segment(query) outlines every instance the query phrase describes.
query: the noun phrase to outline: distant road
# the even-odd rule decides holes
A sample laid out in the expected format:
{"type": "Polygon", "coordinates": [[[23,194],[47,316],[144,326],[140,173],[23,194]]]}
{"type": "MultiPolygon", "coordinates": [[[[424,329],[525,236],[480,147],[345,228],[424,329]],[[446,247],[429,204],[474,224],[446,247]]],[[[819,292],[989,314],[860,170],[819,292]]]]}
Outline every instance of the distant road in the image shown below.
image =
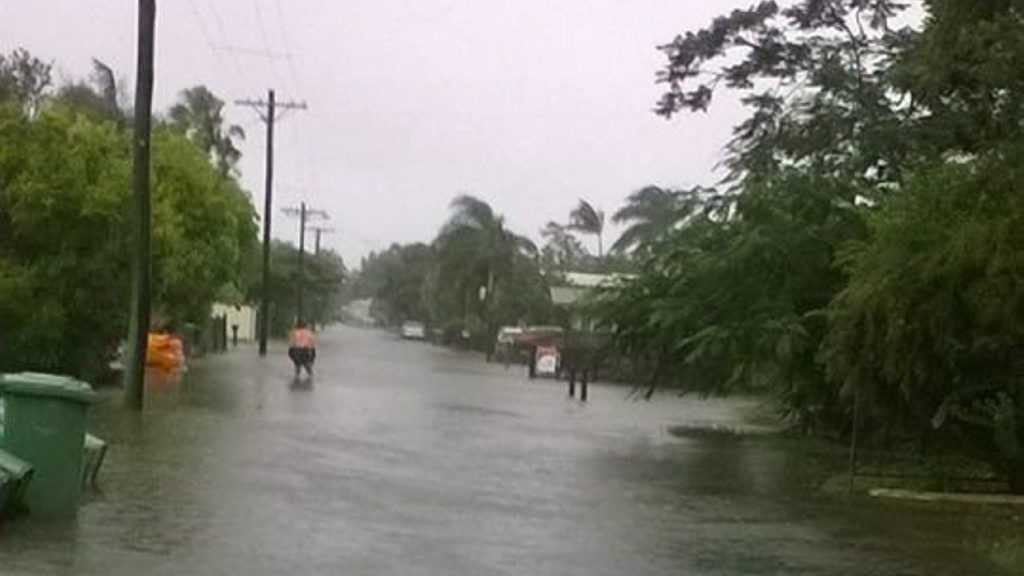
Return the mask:
{"type": "Polygon", "coordinates": [[[373,325],[375,322],[370,313],[372,303],[372,299],[367,298],[363,299],[354,300],[346,305],[344,309],[346,316],[352,321],[359,324],[373,325]]]}

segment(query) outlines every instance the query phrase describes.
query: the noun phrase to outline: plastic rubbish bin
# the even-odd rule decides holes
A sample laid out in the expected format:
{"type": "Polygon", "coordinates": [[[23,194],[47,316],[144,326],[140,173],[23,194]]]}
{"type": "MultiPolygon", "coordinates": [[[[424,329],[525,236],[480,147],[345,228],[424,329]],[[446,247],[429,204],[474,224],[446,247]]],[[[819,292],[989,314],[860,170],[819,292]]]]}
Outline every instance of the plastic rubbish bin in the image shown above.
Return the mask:
{"type": "Polygon", "coordinates": [[[80,497],[87,409],[96,397],[89,385],[68,377],[34,373],[0,374],[0,396],[5,400],[5,419],[4,434],[0,441],[0,448],[31,464],[35,471],[32,481],[25,494],[25,504],[31,514],[39,516],[73,515],[77,510],[80,497]]]}

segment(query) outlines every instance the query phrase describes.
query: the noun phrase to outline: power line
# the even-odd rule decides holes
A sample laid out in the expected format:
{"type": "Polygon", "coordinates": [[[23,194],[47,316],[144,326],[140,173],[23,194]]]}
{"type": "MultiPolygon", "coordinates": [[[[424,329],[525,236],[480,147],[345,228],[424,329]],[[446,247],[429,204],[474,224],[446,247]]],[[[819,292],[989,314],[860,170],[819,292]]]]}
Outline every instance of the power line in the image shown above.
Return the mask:
{"type": "MultiPolygon", "coordinates": [[[[262,12],[260,0],[253,0],[256,15],[261,36],[267,54],[272,53],[271,42],[270,42],[262,12]]],[[[276,66],[274,64],[274,59],[271,59],[271,69],[276,81],[283,83],[276,66]]]]}
{"type": "Polygon", "coordinates": [[[248,56],[260,57],[272,60],[290,60],[294,55],[288,52],[275,51],[266,49],[251,48],[242,46],[226,45],[217,45],[213,47],[217,51],[241,54],[248,56]]]}
{"type": "Polygon", "coordinates": [[[217,61],[220,67],[224,67],[224,61],[220,53],[215,49],[213,41],[205,22],[202,17],[194,0],[189,0],[189,4],[202,35],[203,36],[208,47],[217,61]]]}
{"type": "MultiPolygon", "coordinates": [[[[287,54],[291,52],[289,36],[281,0],[275,2],[278,18],[278,22],[284,49],[287,54]]],[[[286,61],[292,80],[298,85],[300,89],[302,88],[297,71],[294,65],[293,59],[289,56],[286,61]]]]}
{"type": "MultiPolygon", "coordinates": [[[[219,33],[219,36],[227,40],[228,36],[224,24],[223,20],[216,8],[215,0],[207,0],[207,4],[210,12],[213,16],[215,25],[219,33]]],[[[240,61],[238,59],[237,54],[231,52],[232,61],[240,78],[244,78],[240,61]]]]}
{"type": "MultiPolygon", "coordinates": [[[[274,4],[277,16],[276,21],[278,30],[280,34],[286,67],[292,81],[300,92],[305,90],[295,66],[291,43],[287,28],[286,20],[281,0],[276,0],[274,4]]],[[[310,142],[308,138],[297,138],[296,131],[288,130],[287,136],[292,147],[300,152],[298,156],[291,155],[293,169],[301,179],[301,183],[305,188],[308,183],[308,176],[311,171],[307,169],[310,155],[308,149],[310,142]]],[[[316,250],[319,252],[321,234],[319,231],[316,236],[316,250]]]]}

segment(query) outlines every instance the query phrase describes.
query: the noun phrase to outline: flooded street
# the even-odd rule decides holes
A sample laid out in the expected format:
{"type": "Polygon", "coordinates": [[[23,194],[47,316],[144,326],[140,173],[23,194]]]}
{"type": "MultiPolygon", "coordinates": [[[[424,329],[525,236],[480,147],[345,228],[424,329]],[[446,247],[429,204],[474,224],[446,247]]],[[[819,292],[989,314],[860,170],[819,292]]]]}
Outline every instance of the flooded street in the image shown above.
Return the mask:
{"type": "Polygon", "coordinates": [[[111,442],[111,451],[100,478],[102,493],[91,495],[75,523],[53,524],[24,520],[0,528],[0,574],[135,575],[229,574],[618,575],[993,575],[992,567],[957,553],[943,534],[954,518],[934,513],[895,516],[872,503],[852,506],[818,497],[790,479],[802,464],[796,455],[771,442],[722,438],[675,438],[667,432],[672,425],[729,424],[738,419],[736,403],[662,397],[653,403],[627,401],[624,388],[594,386],[587,406],[567,398],[562,384],[527,380],[520,369],[485,364],[476,357],[425,344],[402,342],[383,332],[337,328],[323,335],[314,385],[295,386],[282,348],[260,361],[252,349],[243,349],[199,363],[183,383],[150,391],[143,416],[123,411],[110,393],[94,413],[90,430],[111,442]]]}

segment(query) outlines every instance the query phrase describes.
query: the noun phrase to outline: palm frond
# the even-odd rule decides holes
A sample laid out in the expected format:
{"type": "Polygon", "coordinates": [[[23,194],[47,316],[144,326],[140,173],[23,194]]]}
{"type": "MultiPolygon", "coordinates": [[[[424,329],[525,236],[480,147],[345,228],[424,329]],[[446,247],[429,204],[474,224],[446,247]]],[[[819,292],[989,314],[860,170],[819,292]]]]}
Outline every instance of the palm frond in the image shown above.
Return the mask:
{"type": "Polygon", "coordinates": [[[570,213],[569,222],[569,227],[576,230],[594,234],[600,234],[603,230],[605,219],[604,212],[597,209],[586,200],[580,199],[578,206],[570,213]]]}

